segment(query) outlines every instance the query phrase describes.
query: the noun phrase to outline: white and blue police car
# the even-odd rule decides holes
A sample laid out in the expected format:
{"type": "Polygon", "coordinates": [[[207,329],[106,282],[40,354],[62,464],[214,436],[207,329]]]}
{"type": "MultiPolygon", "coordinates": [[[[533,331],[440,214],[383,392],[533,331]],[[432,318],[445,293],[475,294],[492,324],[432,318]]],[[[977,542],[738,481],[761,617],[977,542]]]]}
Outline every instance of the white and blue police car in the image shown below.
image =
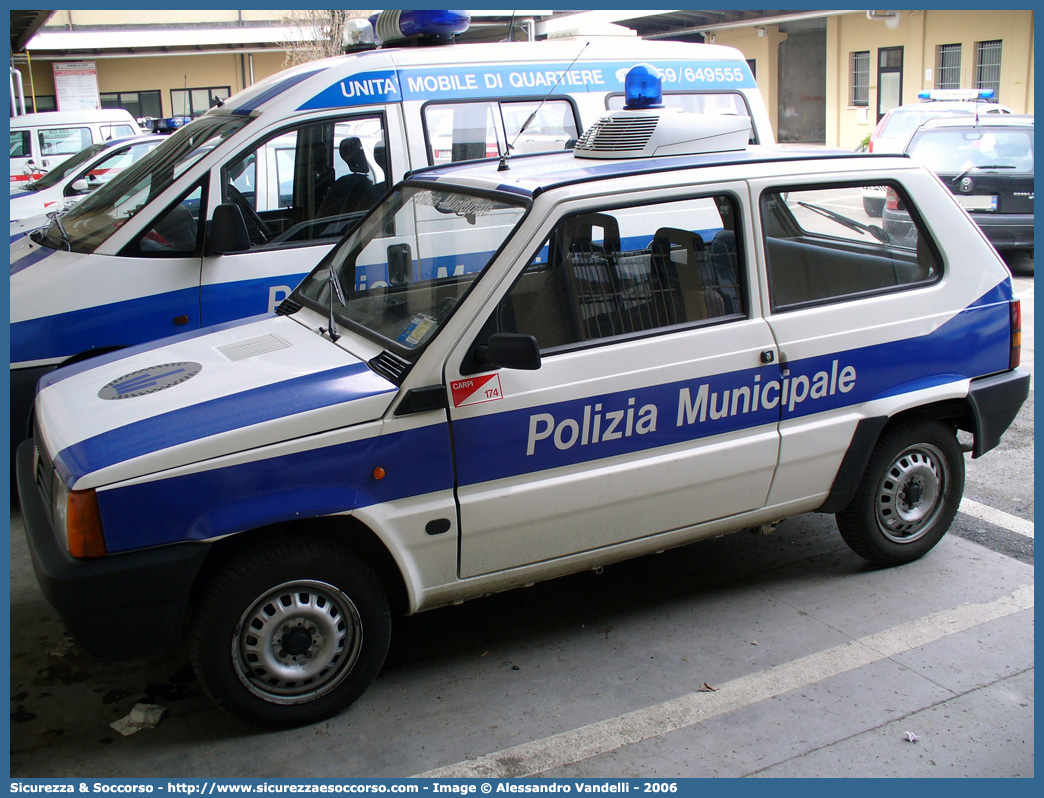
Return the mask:
{"type": "Polygon", "coordinates": [[[890,566],[921,558],[946,534],[962,496],[965,461],[957,430],[970,432],[974,458],[994,448],[1028,394],[1029,374],[1019,369],[1020,307],[1002,260],[933,175],[907,157],[748,146],[749,119],[693,116],[659,106],[655,84],[639,71],[629,106],[593,124],[572,152],[505,158],[415,171],[386,195],[269,317],[231,322],[73,364],[44,377],[35,401],[35,434],[18,451],[18,484],[37,579],[72,633],[94,653],[111,657],[177,646],[184,631],[197,678],[218,704],[247,721],[280,727],[309,723],[341,711],[362,693],[383,665],[394,614],[416,612],[815,511],[834,513],[842,536],[858,556],[890,566]],[[860,189],[881,185],[901,196],[917,231],[899,243],[859,215],[860,189]]]}

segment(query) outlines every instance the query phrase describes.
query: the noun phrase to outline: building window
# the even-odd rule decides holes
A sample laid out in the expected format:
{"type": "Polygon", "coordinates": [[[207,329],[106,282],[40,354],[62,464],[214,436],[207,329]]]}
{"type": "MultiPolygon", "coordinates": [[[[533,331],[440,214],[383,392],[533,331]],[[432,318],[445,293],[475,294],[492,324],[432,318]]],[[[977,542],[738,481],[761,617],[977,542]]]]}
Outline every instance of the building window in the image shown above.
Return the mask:
{"type": "Polygon", "coordinates": [[[975,82],[974,89],[993,89],[995,97],[999,97],[1002,44],[1000,40],[976,42],[975,55],[975,82]]]}
{"type": "Polygon", "coordinates": [[[136,119],[162,117],[161,90],[150,90],[148,91],[120,92],[100,93],[101,108],[110,109],[124,108],[136,119]]]}
{"type": "Polygon", "coordinates": [[[171,89],[172,116],[195,117],[199,116],[230,96],[230,87],[209,87],[185,89],[171,89]]]}
{"type": "Polygon", "coordinates": [[[959,89],[961,76],[961,54],[962,48],[961,44],[946,44],[937,46],[936,57],[936,65],[934,87],[938,89],[959,89]]]}
{"type": "Polygon", "coordinates": [[[878,121],[891,109],[902,104],[903,86],[903,69],[904,47],[891,47],[889,48],[880,48],[878,52],[878,69],[877,116],[878,121]]]}
{"type": "Polygon", "coordinates": [[[870,61],[870,51],[859,51],[850,53],[850,95],[849,106],[867,107],[869,103],[870,61]]]}
{"type": "Polygon", "coordinates": [[[57,110],[56,98],[55,95],[36,95],[32,100],[35,104],[34,112],[45,112],[57,110]]]}

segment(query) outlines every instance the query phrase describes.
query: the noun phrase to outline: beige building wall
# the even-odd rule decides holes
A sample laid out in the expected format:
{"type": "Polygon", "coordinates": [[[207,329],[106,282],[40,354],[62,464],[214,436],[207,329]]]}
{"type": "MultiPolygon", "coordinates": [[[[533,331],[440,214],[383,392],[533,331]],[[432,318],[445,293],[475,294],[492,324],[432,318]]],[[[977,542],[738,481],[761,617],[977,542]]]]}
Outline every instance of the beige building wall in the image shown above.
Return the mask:
{"type": "MultiPolygon", "coordinates": [[[[973,88],[976,42],[1002,40],[1001,83],[998,99],[1017,113],[1033,113],[1034,12],[1030,10],[901,11],[895,22],[889,23],[886,18],[868,19],[864,12],[827,17],[826,146],[854,149],[876,127],[878,49],[884,47],[904,47],[902,102],[916,102],[919,90],[933,88],[937,45],[961,43],[962,47],[961,70],[961,88],[973,88]],[[869,104],[866,109],[850,106],[850,54],[857,51],[870,51],[870,81],[869,104]]],[[[774,109],[778,107],[776,48],[787,37],[775,26],[766,26],[766,36],[758,38],[754,28],[728,29],[715,32],[717,43],[736,46],[748,57],[757,59],[757,80],[775,125],[774,109]]]]}
{"type": "MultiPolygon", "coordinates": [[[[82,59],[95,62],[100,92],[160,90],[164,116],[172,116],[171,89],[214,87],[228,86],[232,94],[251,84],[251,66],[253,70],[253,83],[283,70],[284,54],[279,52],[145,56],[126,58],[104,58],[87,56],[82,59]]],[[[55,95],[55,90],[51,60],[33,59],[32,64],[33,89],[37,95],[55,95]]]]}

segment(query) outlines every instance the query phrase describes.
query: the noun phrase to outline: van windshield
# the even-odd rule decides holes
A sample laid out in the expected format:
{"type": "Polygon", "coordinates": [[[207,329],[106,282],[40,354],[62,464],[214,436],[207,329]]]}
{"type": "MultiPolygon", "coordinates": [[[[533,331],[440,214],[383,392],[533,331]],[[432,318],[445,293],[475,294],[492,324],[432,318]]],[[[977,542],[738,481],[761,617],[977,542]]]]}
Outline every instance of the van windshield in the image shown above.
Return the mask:
{"type": "Polygon", "coordinates": [[[34,240],[45,246],[89,254],[153,199],[165,190],[188,168],[216,146],[236,133],[253,119],[245,116],[207,115],[183,128],[107,184],[90,195],[46,228],[32,235],[34,240]]]}
{"type": "Polygon", "coordinates": [[[407,355],[432,339],[473,282],[499,250],[527,210],[523,200],[464,193],[455,190],[404,185],[394,191],[303,281],[292,298],[407,355]]]}

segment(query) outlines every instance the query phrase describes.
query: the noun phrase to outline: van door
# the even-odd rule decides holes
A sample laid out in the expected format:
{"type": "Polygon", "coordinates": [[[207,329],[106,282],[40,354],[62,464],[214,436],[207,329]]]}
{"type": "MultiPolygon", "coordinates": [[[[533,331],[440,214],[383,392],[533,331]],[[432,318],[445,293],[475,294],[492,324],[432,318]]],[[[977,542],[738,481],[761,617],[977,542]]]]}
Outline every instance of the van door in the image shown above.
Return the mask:
{"type": "Polygon", "coordinates": [[[217,203],[230,203],[238,208],[245,223],[250,246],[243,252],[204,256],[201,284],[201,311],[204,325],[273,311],[320,259],[373,205],[405,170],[405,143],[396,105],[391,114],[381,110],[307,120],[274,131],[213,170],[211,216],[217,203]]]}
{"type": "Polygon", "coordinates": [[[456,372],[448,375],[461,531],[460,576],[468,577],[586,551],[759,508],[768,494],[778,454],[778,409],[763,406],[760,384],[777,374],[774,345],[767,323],[751,311],[745,222],[740,221],[744,187],[731,185],[689,198],[651,204],[633,204],[563,215],[520,274],[471,348],[471,356],[493,331],[535,336],[543,358],[539,370],[481,371],[466,354],[456,372]]]}

